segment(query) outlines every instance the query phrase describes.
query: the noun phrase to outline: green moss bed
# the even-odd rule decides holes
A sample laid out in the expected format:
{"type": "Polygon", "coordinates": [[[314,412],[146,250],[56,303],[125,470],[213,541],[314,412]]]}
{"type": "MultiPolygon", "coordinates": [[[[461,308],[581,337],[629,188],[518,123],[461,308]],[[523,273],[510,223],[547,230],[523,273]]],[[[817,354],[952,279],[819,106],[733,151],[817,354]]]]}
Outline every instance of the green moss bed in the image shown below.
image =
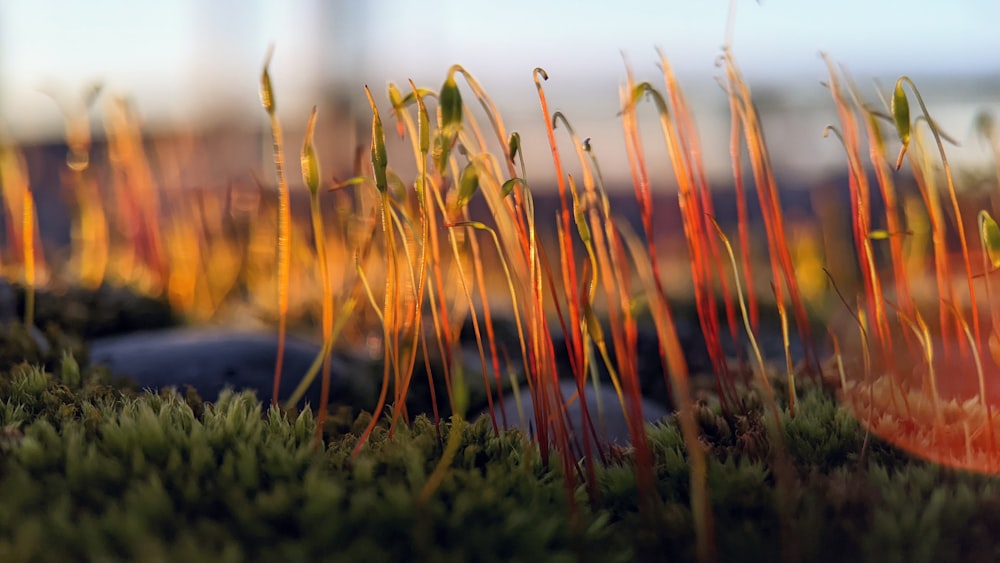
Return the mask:
{"type": "MultiPolygon", "coordinates": [[[[517,430],[495,435],[487,417],[463,426],[462,443],[446,478],[429,503],[416,500],[441,455],[451,426],[421,418],[389,439],[386,427],[379,427],[356,460],[349,456],[369,415],[333,417],[326,428],[326,448],[313,449],[314,415],[267,409],[251,394],[227,394],[211,404],[190,393],[141,393],[111,380],[101,369],[81,370],[77,357],[86,350],[50,334],[51,350],[39,353],[15,326],[5,327],[0,355],[0,561],[531,561],[693,561],[694,533],[689,503],[689,471],[680,432],[670,420],[649,427],[657,492],[651,509],[641,511],[631,450],[618,447],[596,470],[597,502],[591,503],[584,484],[578,484],[571,503],[558,460],[543,464],[536,446],[517,430]]],[[[991,561],[1000,557],[1000,479],[958,472],[916,460],[873,438],[865,445],[864,429],[825,391],[816,386],[804,392],[794,419],[782,413],[783,447],[770,447],[762,404],[748,391],[739,415],[726,417],[704,404],[698,412],[710,457],[709,480],[719,556],[722,561],[991,561]],[[776,479],[771,467],[789,462],[789,479],[776,479]]]]}

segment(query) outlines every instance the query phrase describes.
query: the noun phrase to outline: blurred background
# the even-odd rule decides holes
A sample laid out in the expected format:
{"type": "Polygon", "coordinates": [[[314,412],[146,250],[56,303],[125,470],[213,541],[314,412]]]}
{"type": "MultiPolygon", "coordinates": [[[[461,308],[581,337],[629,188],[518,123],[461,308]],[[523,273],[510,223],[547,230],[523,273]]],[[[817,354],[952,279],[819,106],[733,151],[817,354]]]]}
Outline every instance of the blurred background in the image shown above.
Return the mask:
{"type": "MultiPolygon", "coordinates": [[[[715,64],[726,36],[729,1],[672,0],[617,2],[580,0],[543,2],[454,0],[392,1],[257,0],[142,2],[119,0],[3,0],[0,4],[0,131],[24,147],[61,142],[65,130],[61,106],[72,106],[91,83],[103,84],[103,96],[128,96],[149,135],[196,135],[202,160],[211,151],[211,163],[199,168],[198,183],[227,183],[270,160],[266,117],[258,102],[258,78],[269,44],[275,46],[272,70],[280,118],[288,131],[288,147],[297,148],[311,105],[320,106],[319,146],[327,173],[348,176],[355,146],[366,141],[370,113],[361,87],[368,83],[387,112],[386,84],[391,81],[403,86],[410,77],[419,85],[438,89],[450,64],[460,63],[477,76],[504,115],[508,129],[523,134],[534,181],[553,179],[531,69],[542,66],[552,78],[545,84],[551,111],[563,110],[582,137],[590,137],[612,186],[630,189],[618,113],[626,60],[639,78],[661,85],[655,48],[662,48],[678,73],[701,129],[707,167],[715,183],[725,187],[730,176],[728,142],[729,115],[715,64]]],[[[837,141],[823,138],[823,127],[837,121],[828,92],[820,83],[827,77],[820,50],[845,67],[874,102],[876,79],[886,91],[899,75],[909,74],[921,89],[936,119],[964,147],[954,150],[956,161],[989,166],[989,151],[971,134],[975,113],[1000,105],[1000,4],[994,0],[918,1],[907,0],[815,2],[795,0],[736,1],[734,52],[763,115],[774,162],[787,187],[806,186],[847,168],[837,141]]],[[[648,108],[650,143],[659,139],[653,110],[648,108]]],[[[91,114],[100,137],[100,100],[91,114]]],[[[672,182],[664,167],[654,178],[669,186],[672,182]]]]}

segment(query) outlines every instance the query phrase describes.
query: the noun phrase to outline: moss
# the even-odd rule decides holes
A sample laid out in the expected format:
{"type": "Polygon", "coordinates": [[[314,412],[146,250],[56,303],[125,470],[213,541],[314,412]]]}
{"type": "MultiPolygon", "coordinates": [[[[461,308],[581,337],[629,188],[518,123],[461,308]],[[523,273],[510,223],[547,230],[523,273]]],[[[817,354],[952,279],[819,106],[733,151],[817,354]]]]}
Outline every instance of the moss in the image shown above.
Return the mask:
{"type": "Polygon", "coordinates": [[[783,411],[782,425],[789,453],[803,464],[825,470],[833,470],[852,462],[856,462],[864,440],[864,432],[859,422],[845,410],[839,407],[833,397],[822,393],[809,393],[797,405],[796,416],[792,417],[787,410],[783,411]]]}
{"type": "Polygon", "coordinates": [[[81,362],[86,362],[87,354],[83,344],[78,338],[67,335],[52,324],[43,332],[33,329],[26,329],[24,325],[18,321],[9,321],[0,324],[0,372],[8,372],[16,365],[24,363],[43,366],[51,370],[61,369],[65,354],[69,354],[81,362]]]}
{"type": "Polygon", "coordinates": [[[616,551],[604,546],[608,531],[595,514],[585,513],[582,533],[570,525],[568,501],[559,479],[539,480],[535,470],[536,456],[523,455],[527,443],[519,433],[493,436],[486,420],[468,427],[450,476],[428,506],[417,506],[416,497],[442,450],[434,425],[422,417],[411,428],[401,427],[391,442],[383,428],[354,462],[349,455],[356,438],[351,433],[332,441],[326,451],[312,448],[314,420],[308,409],[292,419],[276,410],[265,411],[251,394],[227,394],[197,415],[186,398],[172,394],[142,396],[85,394],[62,411],[53,404],[66,397],[57,378],[36,368],[24,367],[10,375],[0,416],[4,427],[19,427],[18,440],[0,440],[0,560],[135,559],[255,560],[319,558],[325,560],[576,560],[581,549],[615,559],[616,551]]]}
{"type": "MultiPolygon", "coordinates": [[[[608,463],[596,467],[597,503],[589,502],[586,486],[577,481],[570,497],[558,461],[543,463],[536,447],[519,431],[495,434],[487,416],[462,427],[462,442],[447,477],[426,505],[416,500],[444,450],[452,426],[421,417],[390,432],[384,418],[357,459],[350,455],[371,415],[336,411],[325,428],[326,448],[312,447],[315,421],[311,411],[293,412],[265,409],[252,395],[227,393],[213,405],[191,392],[151,394],[113,386],[101,370],[81,370],[72,353],[62,347],[52,370],[22,362],[0,373],[0,560],[178,560],[200,561],[295,560],[440,560],[623,561],[649,559],[694,560],[694,527],[690,510],[689,471],[683,441],[672,419],[648,428],[658,502],[640,505],[632,449],[619,447],[608,463]]],[[[750,392],[732,417],[705,403],[697,408],[709,456],[708,478],[720,558],[733,561],[767,561],[785,558],[794,544],[797,555],[809,561],[993,559],[1000,555],[994,535],[999,479],[959,473],[921,462],[871,437],[864,456],[865,431],[828,395],[817,386],[801,396],[796,417],[781,413],[785,452],[770,444],[763,404],[750,392]],[[771,469],[775,456],[785,456],[795,469],[791,481],[780,486],[771,469]]]]}
{"type": "MultiPolygon", "coordinates": [[[[940,467],[915,458],[870,435],[866,441],[864,428],[819,387],[813,387],[801,398],[795,418],[784,408],[781,413],[786,453],[772,451],[761,418],[763,407],[750,397],[732,428],[720,411],[700,404],[698,414],[703,430],[702,440],[710,453],[708,474],[720,559],[730,561],[780,561],[793,547],[798,556],[811,561],[877,560],[896,561],[953,560],[960,555],[971,560],[996,560],[1000,553],[1000,543],[991,532],[999,520],[989,510],[1000,506],[1000,478],[971,474],[940,467]],[[793,482],[779,485],[771,470],[771,455],[787,455],[796,470],[793,482]],[[782,515],[777,508],[781,502],[790,502],[790,514],[782,515]],[[745,443],[758,443],[754,449],[740,448],[745,443]]],[[[672,553],[680,560],[694,560],[694,528],[689,506],[689,471],[679,430],[674,422],[649,428],[661,506],[655,514],[640,514],[633,470],[629,464],[610,466],[600,473],[602,507],[610,511],[615,524],[629,533],[630,542],[641,553],[672,553]]]]}

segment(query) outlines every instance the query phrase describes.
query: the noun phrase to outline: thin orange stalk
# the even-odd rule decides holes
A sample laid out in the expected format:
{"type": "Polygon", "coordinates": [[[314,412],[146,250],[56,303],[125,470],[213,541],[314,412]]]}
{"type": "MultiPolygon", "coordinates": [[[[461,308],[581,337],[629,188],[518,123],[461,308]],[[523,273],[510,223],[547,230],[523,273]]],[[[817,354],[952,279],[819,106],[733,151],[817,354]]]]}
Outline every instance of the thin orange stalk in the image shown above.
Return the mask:
{"type": "Polygon", "coordinates": [[[849,179],[855,245],[860,255],[859,260],[863,275],[867,307],[874,313],[876,329],[880,347],[891,357],[892,344],[880,281],[876,268],[871,238],[871,212],[870,189],[866,172],[861,162],[859,142],[855,118],[843,96],[843,92],[837,75],[828,57],[826,61],[830,78],[830,89],[843,129],[843,133],[829,127],[826,131],[834,131],[843,144],[848,159],[849,179]]]}
{"type": "Polygon", "coordinates": [[[269,117],[272,136],[273,156],[278,187],[277,280],[279,327],[278,325],[278,341],[271,404],[276,407],[279,401],[280,383],[282,375],[288,316],[291,263],[290,253],[291,227],[290,195],[284,167],[283,134],[276,112],[276,103],[268,68],[273,51],[273,46],[267,53],[260,81],[260,98],[263,106],[269,117]]]}
{"type": "MultiPolygon", "coordinates": [[[[395,285],[393,281],[395,274],[395,253],[393,247],[392,251],[387,250],[386,287],[380,316],[382,321],[383,331],[383,375],[380,392],[370,422],[362,433],[352,453],[352,457],[356,457],[367,440],[378,421],[380,414],[386,403],[391,377],[394,373],[399,373],[394,369],[396,355],[392,344],[393,338],[392,332],[396,316],[393,310],[395,302],[395,285]]],[[[390,240],[394,237],[390,218],[388,217],[389,211],[388,195],[383,192],[379,194],[380,202],[383,232],[386,237],[386,247],[392,247],[390,240]]],[[[369,288],[369,295],[374,307],[374,298],[369,288]]]]}
{"type": "MultiPolygon", "coordinates": [[[[698,131],[684,95],[664,52],[658,48],[660,70],[664,77],[665,88],[671,104],[676,125],[674,130],[678,146],[682,148],[680,155],[693,185],[700,198],[700,208],[692,209],[692,219],[696,221],[703,233],[708,233],[708,226],[704,218],[715,215],[711,191],[707,182],[698,131]]],[[[749,223],[746,214],[746,203],[739,185],[737,194],[738,198],[737,204],[741,251],[745,252],[743,263],[752,324],[756,327],[758,304],[751,273],[749,238],[749,223]],[[743,209],[742,220],[739,213],[743,209]]],[[[731,334],[735,342],[737,338],[737,317],[728,279],[724,276],[717,276],[731,334]]],[[[723,258],[716,237],[707,236],[708,255],[715,260],[715,268],[710,267],[705,258],[706,278],[712,278],[711,273],[721,271],[724,266],[723,258]]],[[[714,298],[708,302],[710,319],[717,319],[716,303],[714,298]]],[[[722,368],[724,377],[728,378],[728,367],[724,362],[722,368]]],[[[712,323],[718,334],[718,320],[712,323]]]]}
{"type": "MultiPolygon", "coordinates": [[[[949,162],[944,147],[941,133],[937,125],[932,119],[921,94],[911,79],[907,75],[897,79],[897,89],[900,89],[902,84],[908,84],[915,96],[922,113],[933,136],[939,155],[941,159],[952,209],[958,232],[971,303],[976,304],[976,295],[970,257],[962,214],[958,203],[956,190],[949,162]]],[[[974,305],[971,309],[973,331],[977,346],[982,346],[978,308],[974,305]]]]}
{"type": "Polygon", "coordinates": [[[734,280],[737,291],[738,300],[749,342],[757,362],[757,371],[760,376],[762,384],[767,394],[772,410],[776,431],[780,431],[781,427],[780,415],[774,391],[770,383],[762,354],[749,321],[749,316],[741,286],[736,258],[728,238],[713,217],[712,223],[724,245],[729,256],[734,276],[734,280]]]}
{"type": "MultiPolygon", "coordinates": [[[[923,158],[918,157],[922,152],[919,134],[915,139],[915,146],[909,149],[907,157],[910,161],[914,180],[922,197],[931,224],[932,240],[932,248],[935,267],[936,282],[940,299],[938,301],[939,308],[938,313],[940,331],[942,341],[949,341],[953,329],[957,335],[958,325],[952,326],[945,301],[955,302],[955,289],[951,279],[951,269],[947,246],[947,234],[945,229],[944,214],[941,206],[939,190],[929,163],[923,158]]],[[[946,355],[949,349],[945,349],[946,355]]]]}
{"type": "MultiPolygon", "coordinates": [[[[500,360],[495,338],[492,314],[479,242],[474,235],[466,240],[472,255],[473,275],[489,343],[490,356],[499,403],[503,413],[503,401],[502,382],[500,376],[500,360]]],[[[475,159],[479,182],[483,186],[479,191],[485,195],[502,191],[499,181],[502,173],[498,164],[488,152],[485,140],[476,120],[466,107],[465,121],[471,130],[479,146],[480,156],[475,159]]],[[[472,76],[459,66],[458,72],[462,73],[480,101],[498,137],[502,139],[504,132],[502,120],[492,103],[472,76]]],[[[473,315],[473,323],[484,381],[491,420],[495,432],[499,432],[494,409],[493,396],[487,376],[488,370],[477,317],[473,315]]],[[[505,210],[509,213],[494,217],[498,222],[504,217],[510,217],[511,207],[491,204],[488,196],[486,201],[497,211],[505,210]]],[[[513,174],[513,164],[509,146],[505,152],[508,172],[513,174]]],[[[467,209],[462,209],[463,217],[466,221],[470,218],[467,209]]],[[[519,232],[518,226],[515,221],[514,231],[519,232]]],[[[501,253],[500,257],[503,262],[507,260],[501,253]]]]}
{"type": "Polygon", "coordinates": [[[22,236],[24,264],[25,300],[25,312],[24,323],[26,327],[34,326],[35,308],[35,292],[36,278],[35,255],[35,209],[33,193],[26,181],[24,185],[23,202],[22,236]]]}
{"type": "Polygon", "coordinates": [[[549,78],[544,72],[534,74],[536,88],[542,113],[545,119],[546,131],[556,175],[560,204],[560,228],[557,232],[562,233],[558,238],[560,251],[567,269],[563,278],[563,287],[566,296],[570,330],[567,341],[571,357],[575,358],[576,369],[580,371],[584,361],[584,354],[582,336],[580,329],[580,315],[577,304],[580,298],[577,293],[578,283],[575,257],[572,240],[569,236],[570,230],[570,210],[562,164],[554,131],[554,119],[550,117],[546,96],[539,77],[549,78]]]}
{"type": "MultiPolygon", "coordinates": [[[[398,355],[398,346],[395,339],[397,334],[397,312],[395,308],[398,303],[397,290],[397,253],[395,245],[395,230],[390,216],[392,212],[389,200],[387,173],[388,160],[383,125],[374,100],[367,85],[365,90],[372,112],[371,162],[379,204],[381,225],[385,239],[386,267],[385,289],[381,316],[383,331],[383,379],[380,393],[371,420],[361,435],[352,453],[352,458],[356,457],[367,440],[378,421],[381,410],[385,406],[391,375],[396,374],[398,381],[398,370],[396,366],[398,355]]],[[[369,290],[369,295],[374,304],[374,297],[369,290]]]]}
{"type": "MultiPolygon", "coordinates": [[[[577,154],[583,172],[584,192],[582,196],[578,191],[572,177],[568,177],[575,221],[579,238],[584,245],[589,263],[594,270],[588,281],[586,293],[580,292],[581,305],[584,309],[583,322],[587,329],[581,333],[584,338],[584,365],[579,367],[577,377],[581,385],[585,378],[589,361],[589,355],[592,345],[596,345],[608,371],[624,411],[625,403],[617,371],[611,361],[601,327],[592,311],[599,279],[603,277],[607,285],[611,281],[608,276],[601,276],[602,262],[597,256],[595,245],[603,245],[602,227],[597,209],[599,199],[594,182],[594,174],[588,163],[587,155],[597,169],[596,158],[588,141],[581,142],[568,120],[560,111],[553,115],[553,126],[561,120],[565,125],[577,154]],[[588,228],[588,216],[591,222],[588,228]],[[582,201],[586,197],[586,204],[582,201]]],[[[620,326],[614,306],[609,308],[613,335],[619,331],[620,326]]],[[[608,294],[608,302],[613,304],[615,295],[608,294]]],[[[618,357],[630,357],[627,353],[622,351],[618,357]]],[[[610,221],[610,217],[605,217],[606,221],[610,221]]]]}
{"type": "MultiPolygon", "coordinates": [[[[998,229],[996,223],[987,211],[980,211],[978,221],[979,225],[982,262],[984,272],[988,272],[993,261],[991,259],[996,252],[992,247],[998,229]]],[[[992,407],[986,402],[985,385],[977,346],[973,343],[972,348],[976,361],[979,384],[981,407],[986,410],[990,444],[995,448],[996,443],[993,428],[992,407]]],[[[985,279],[985,287],[988,305],[991,317],[991,339],[995,339],[1000,329],[1000,312],[997,308],[995,303],[990,275],[986,274],[985,279]]],[[[988,346],[992,351],[993,347],[988,346]]]]}
{"type": "MultiPolygon", "coordinates": [[[[620,310],[624,337],[627,352],[619,360],[619,369],[623,386],[626,394],[625,416],[632,444],[635,449],[635,468],[638,493],[650,502],[640,504],[640,510],[648,510],[653,508],[652,499],[656,498],[652,455],[645,429],[645,420],[642,410],[642,401],[638,371],[638,362],[636,356],[638,329],[630,304],[633,293],[631,285],[631,273],[627,265],[628,260],[625,247],[613,226],[609,224],[607,231],[611,253],[619,267],[615,268],[610,275],[614,277],[617,290],[617,306],[620,310]]],[[[664,318],[664,313],[669,314],[669,306],[664,301],[657,304],[659,310],[653,314],[664,318]]],[[[666,348],[670,346],[661,340],[662,347],[666,348]]]]}
{"type": "Polygon", "coordinates": [[[332,282],[329,269],[326,245],[327,236],[323,224],[319,198],[319,187],[321,174],[319,160],[314,147],[314,134],[318,108],[314,106],[310,116],[304,138],[300,161],[302,177],[310,196],[310,214],[318,266],[320,270],[322,290],[321,298],[322,318],[321,325],[323,338],[321,391],[314,440],[314,445],[321,444],[329,400],[331,369],[331,350],[334,334],[334,299],[332,282]]]}
{"type": "MultiPolygon", "coordinates": [[[[732,167],[735,195],[737,199],[737,215],[739,244],[741,255],[744,279],[747,283],[747,290],[749,297],[749,313],[752,328],[757,329],[759,325],[759,311],[758,304],[753,286],[753,280],[749,239],[749,220],[743,175],[743,166],[740,148],[740,122],[739,113],[731,107],[730,116],[730,139],[729,148],[732,167]]],[[[731,318],[730,329],[735,339],[736,333],[735,318],[731,318]]],[[[730,95],[730,105],[735,104],[736,98],[730,95]]]]}
{"type": "MultiPolygon", "coordinates": [[[[740,282],[737,263],[730,241],[713,217],[711,222],[722,242],[729,257],[734,277],[736,292],[745,329],[757,363],[757,372],[768,396],[775,427],[768,432],[775,446],[771,450],[774,476],[779,487],[778,492],[788,491],[794,484],[795,474],[788,458],[783,429],[781,425],[780,412],[776,400],[774,391],[770,383],[762,355],[751,326],[743,292],[740,282]]],[[[778,508],[781,519],[782,534],[786,550],[785,558],[790,561],[798,561],[795,531],[791,528],[791,520],[794,516],[794,506],[787,501],[783,502],[780,493],[778,508]]]]}
{"type": "MultiPolygon", "coordinates": [[[[529,271],[529,277],[521,279],[525,293],[535,293],[536,281],[541,282],[542,278],[536,275],[544,271],[551,287],[555,288],[550,272],[544,267],[537,269],[527,264],[538,259],[545,265],[544,252],[534,244],[533,215],[529,198],[526,194],[526,185],[523,181],[514,183],[512,187],[514,204],[499,196],[499,190],[493,189],[481,190],[497,224],[499,238],[511,252],[507,253],[506,260],[510,260],[515,271],[529,271]]],[[[485,110],[501,142],[504,134],[503,123],[493,104],[471,76],[460,65],[454,65],[449,74],[460,73],[464,76],[485,110]]],[[[521,356],[529,367],[527,374],[537,373],[540,359],[545,352],[537,347],[546,339],[551,339],[546,330],[544,339],[534,339],[530,344],[528,353],[521,356]]],[[[509,144],[505,149],[508,172],[513,175],[514,144],[509,144]]],[[[543,309],[525,310],[530,326],[536,326],[536,311],[544,323],[543,309]]],[[[470,115],[469,122],[480,147],[485,151],[485,145],[474,121],[470,115]]],[[[536,68],[536,80],[538,72],[545,73],[536,68]]],[[[515,133],[511,142],[518,138],[515,133]]],[[[543,436],[547,430],[542,429],[543,436]]]]}
{"type": "MultiPolygon", "coordinates": [[[[871,356],[870,343],[863,310],[859,308],[859,313],[855,314],[837,285],[830,271],[824,268],[824,272],[827,276],[838,298],[852,318],[858,328],[860,336],[860,343],[863,365],[862,373],[869,390],[869,406],[868,427],[870,428],[872,417],[871,407],[874,403],[874,383],[872,377],[871,356]]],[[[905,413],[909,414],[909,404],[900,379],[896,370],[891,370],[890,373],[904,402],[905,413]]],[[[839,343],[834,335],[833,341],[835,354],[839,359],[841,357],[839,343]]],[[[840,365],[842,389],[846,388],[846,381],[842,365],[840,365]]]]}
{"type": "MultiPolygon", "coordinates": [[[[713,516],[708,488],[708,464],[704,446],[699,438],[700,430],[694,415],[694,406],[691,395],[687,363],[672,318],[669,314],[669,306],[656,287],[651,265],[637,236],[626,225],[622,227],[622,235],[627,243],[650,306],[661,347],[665,349],[669,365],[668,372],[673,393],[674,404],[690,467],[690,486],[691,506],[696,537],[698,561],[713,561],[717,560],[713,516]]],[[[637,470],[641,467],[637,461],[637,470]]],[[[609,237],[614,232],[609,230],[609,237]]]]}
{"type": "Polygon", "coordinates": [[[906,232],[899,215],[899,204],[894,182],[889,171],[889,160],[886,152],[884,140],[878,122],[879,115],[860,100],[857,87],[847,77],[850,92],[854,100],[855,107],[862,111],[869,149],[869,159],[875,172],[885,210],[886,227],[891,236],[889,240],[891,261],[892,261],[897,299],[897,303],[901,305],[905,311],[912,311],[913,305],[909,281],[906,271],[902,235],[906,232]]]}
{"type": "MultiPolygon", "coordinates": [[[[986,397],[985,376],[979,350],[974,341],[974,337],[955,304],[950,303],[952,313],[957,317],[970,348],[976,372],[978,387],[980,407],[985,410],[987,423],[986,428],[987,436],[989,441],[990,451],[996,451],[996,442],[994,433],[992,407],[987,401],[986,397]]],[[[992,463],[994,458],[990,457],[992,463]]]]}
{"type": "Polygon", "coordinates": [[[36,261],[41,262],[41,256],[36,256],[37,234],[35,226],[36,216],[34,200],[23,155],[15,148],[0,146],[0,183],[9,218],[8,229],[11,235],[11,242],[14,251],[20,253],[23,281],[25,288],[25,315],[23,321],[28,328],[34,324],[35,306],[35,287],[37,283],[37,271],[41,269],[36,261]]]}
{"type": "MultiPolygon", "coordinates": [[[[597,436],[587,402],[587,397],[585,391],[585,381],[589,368],[590,362],[589,353],[591,346],[592,334],[599,334],[601,330],[599,322],[594,316],[588,302],[576,303],[571,302],[567,305],[572,309],[580,307],[584,309],[580,322],[585,324],[591,333],[586,332],[583,325],[572,327],[573,332],[580,334],[580,351],[576,368],[576,373],[573,374],[581,409],[581,423],[583,427],[579,429],[579,433],[585,437],[588,433],[597,436]]],[[[596,478],[593,465],[592,441],[584,438],[582,452],[585,458],[588,487],[593,502],[597,499],[596,478]]],[[[626,408],[622,397],[621,386],[616,375],[612,372],[612,382],[619,396],[622,408],[626,408]]],[[[570,235],[562,231],[561,225],[557,221],[557,237],[561,239],[569,239],[570,235]]],[[[568,181],[574,200],[577,198],[573,179],[570,174],[568,181]]],[[[562,258],[564,280],[567,275],[568,259],[564,254],[562,258]]]]}
{"type": "MultiPolygon", "coordinates": [[[[467,227],[487,231],[491,236],[502,265],[511,299],[513,313],[523,360],[526,361],[527,353],[519,304],[511,271],[503,252],[496,230],[480,222],[474,221],[462,221],[462,222],[446,225],[450,228],[467,227]]],[[[491,353],[495,353],[495,345],[494,338],[489,332],[487,336],[490,340],[491,353]]],[[[500,407],[503,414],[502,394],[500,394],[500,407]]],[[[499,370],[498,365],[494,362],[494,369],[499,370]]],[[[488,323],[488,330],[493,329],[488,323]]],[[[506,426],[506,419],[502,422],[506,426]]]]}
{"type": "Polygon", "coordinates": [[[789,414],[792,419],[796,414],[797,399],[797,395],[795,383],[795,373],[790,349],[788,319],[787,311],[783,301],[778,301],[777,306],[781,327],[782,340],[785,354],[785,363],[787,382],[787,391],[789,403],[789,414]]]}
{"type": "MultiPolygon", "coordinates": [[[[411,339],[409,343],[409,355],[405,371],[406,376],[399,394],[405,396],[413,372],[418,351],[417,340],[422,333],[423,321],[422,307],[426,288],[427,271],[430,263],[431,257],[428,251],[428,245],[430,241],[430,220],[428,216],[433,214],[433,207],[429,205],[426,195],[429,181],[427,166],[427,157],[430,150],[430,131],[429,116],[422,94],[411,79],[409,83],[418,107],[418,128],[414,136],[412,121],[408,113],[403,112],[414,143],[414,153],[418,163],[418,176],[415,186],[420,227],[419,245],[420,249],[419,262],[419,270],[414,281],[415,289],[413,296],[414,309],[411,339]]],[[[426,352],[425,340],[421,339],[421,345],[426,352]]],[[[430,380],[430,387],[433,393],[433,385],[430,380]]],[[[432,376],[428,368],[428,377],[432,376]]],[[[392,422],[395,424],[395,414],[392,422]]],[[[403,401],[398,402],[405,405],[403,401]]]]}
{"type": "MultiPolygon", "coordinates": [[[[474,236],[470,240],[473,256],[474,275],[477,285],[486,333],[496,389],[497,398],[501,413],[504,413],[504,395],[502,387],[499,355],[496,342],[492,313],[485,283],[485,274],[479,244],[474,236]]],[[[494,407],[493,394],[486,379],[487,368],[481,340],[477,334],[477,341],[480,353],[480,358],[486,384],[488,409],[490,413],[491,421],[495,433],[499,434],[499,427],[497,423],[494,407]]]]}
{"type": "Polygon", "coordinates": [[[391,314],[385,312],[388,322],[384,327],[389,331],[385,336],[386,359],[392,366],[393,397],[394,401],[389,436],[393,436],[396,423],[401,416],[408,422],[405,400],[406,391],[413,363],[406,358],[415,358],[416,347],[403,342],[402,337],[406,334],[409,323],[413,322],[413,312],[415,308],[411,296],[404,293],[406,282],[401,273],[402,268],[399,264],[401,247],[405,266],[410,275],[409,286],[414,287],[412,261],[406,234],[397,210],[397,205],[386,192],[381,200],[386,207],[386,240],[387,263],[392,263],[387,271],[386,290],[384,301],[384,311],[391,309],[391,314]]]}
{"type": "MultiPolygon", "coordinates": [[[[852,205],[852,224],[854,228],[854,238],[856,247],[859,251],[859,266],[862,272],[865,289],[865,301],[867,309],[874,312],[879,348],[885,352],[883,359],[887,361],[892,355],[893,345],[884,304],[884,298],[874,256],[874,251],[871,240],[870,211],[870,201],[868,197],[867,181],[864,177],[864,171],[854,167],[860,167],[856,139],[851,146],[841,132],[832,126],[828,126],[823,134],[834,133],[844,147],[848,156],[850,172],[849,177],[852,205]]],[[[882,369],[891,369],[890,365],[885,365],[882,369]]]]}
{"type": "MultiPolygon", "coordinates": [[[[666,101],[660,93],[648,83],[635,86],[628,73],[626,105],[621,115],[626,135],[626,148],[630,161],[636,163],[632,167],[636,196],[642,209],[648,256],[652,261],[651,265],[654,281],[663,301],[665,296],[656,260],[655,237],[652,227],[652,202],[642,143],[635,114],[635,106],[639,96],[645,93],[651,96],[658,112],[661,130],[678,184],[678,201],[686,241],[690,257],[695,294],[695,301],[707,348],[717,373],[716,384],[724,409],[728,410],[730,398],[735,397],[720,340],[718,321],[711,284],[711,267],[708,260],[709,255],[704,246],[707,237],[704,233],[703,214],[698,196],[694,192],[694,183],[692,173],[682,152],[674,124],[670,116],[666,101]]],[[[661,349],[661,360],[666,365],[666,359],[661,349]]]]}
{"type": "MultiPolygon", "coordinates": [[[[445,381],[449,404],[453,402],[451,379],[452,349],[451,322],[445,301],[446,292],[444,283],[445,275],[442,271],[438,227],[438,217],[433,205],[426,203],[427,210],[425,214],[429,236],[429,266],[433,281],[427,291],[430,302],[430,308],[438,354],[442,359],[442,375],[445,381]]],[[[442,214],[446,213],[438,179],[428,177],[428,183],[425,187],[433,197],[433,201],[442,214]]],[[[433,390],[432,376],[428,368],[428,382],[433,390]]],[[[435,415],[435,424],[440,433],[438,416],[435,415]]]]}
{"type": "Polygon", "coordinates": [[[735,97],[740,102],[734,105],[740,115],[761,208],[771,256],[772,270],[775,279],[784,281],[774,286],[779,290],[776,299],[784,299],[784,290],[788,291],[799,334],[809,363],[814,372],[818,373],[819,362],[812,344],[807,316],[794,272],[794,268],[786,241],[786,235],[777,191],[777,187],[767,150],[763,132],[756,109],[753,105],[748,87],[740,75],[731,53],[727,48],[723,55],[729,86],[731,100],[735,97]]]}
{"type": "Polygon", "coordinates": [[[927,375],[933,408],[935,431],[936,432],[944,427],[944,419],[940,409],[941,403],[937,380],[937,373],[934,363],[934,341],[930,334],[929,328],[917,309],[915,313],[915,317],[912,319],[891,302],[886,302],[893,309],[906,326],[914,333],[922,348],[924,362],[927,369],[927,375]]]}

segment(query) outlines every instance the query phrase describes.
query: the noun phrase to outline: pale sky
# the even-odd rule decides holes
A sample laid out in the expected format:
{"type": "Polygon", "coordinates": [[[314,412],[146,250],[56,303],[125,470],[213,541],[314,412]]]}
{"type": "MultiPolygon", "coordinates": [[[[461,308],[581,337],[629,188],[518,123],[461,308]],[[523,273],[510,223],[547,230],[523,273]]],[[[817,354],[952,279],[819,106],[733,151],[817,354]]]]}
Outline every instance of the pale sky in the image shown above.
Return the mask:
{"type": "MultiPolygon", "coordinates": [[[[195,123],[228,114],[258,116],[257,79],[268,44],[277,45],[271,71],[279,91],[279,109],[299,119],[320,98],[322,89],[334,83],[355,100],[362,100],[364,82],[383,97],[386,82],[405,84],[407,78],[436,89],[450,65],[459,62],[475,73],[509,118],[537,118],[537,99],[531,79],[532,68],[542,65],[552,77],[547,86],[556,106],[597,130],[613,128],[624,53],[641,79],[657,80],[655,46],[665,50],[697,105],[702,92],[716,92],[714,63],[725,37],[729,0],[532,1],[370,0],[366,2],[307,0],[147,1],[109,0],[0,0],[0,127],[21,140],[61,134],[61,117],[54,103],[38,90],[55,90],[65,97],[100,79],[109,91],[130,94],[149,123],[195,123]]],[[[827,96],[819,84],[826,72],[817,52],[824,50],[859,78],[891,80],[902,74],[919,77],[952,74],[1000,78],[1000,2],[993,0],[839,0],[835,2],[804,0],[738,0],[734,48],[745,75],[754,85],[772,85],[788,95],[827,96]]]]}

